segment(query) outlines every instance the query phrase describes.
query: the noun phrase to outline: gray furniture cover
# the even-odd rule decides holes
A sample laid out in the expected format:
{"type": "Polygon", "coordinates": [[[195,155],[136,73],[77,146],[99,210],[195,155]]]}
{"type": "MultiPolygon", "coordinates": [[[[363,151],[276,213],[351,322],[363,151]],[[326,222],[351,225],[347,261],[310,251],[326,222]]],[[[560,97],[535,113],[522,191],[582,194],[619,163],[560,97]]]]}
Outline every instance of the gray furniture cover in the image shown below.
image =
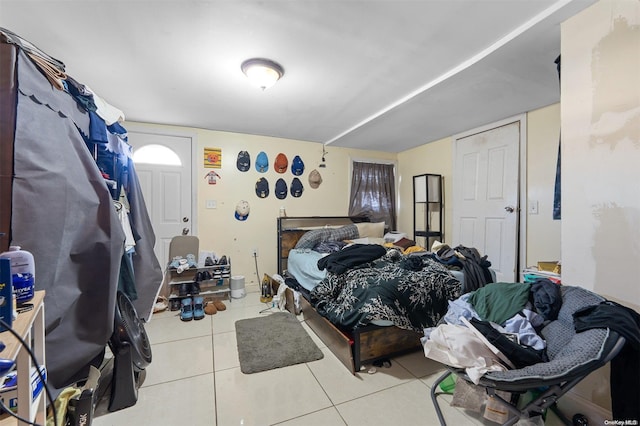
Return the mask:
{"type": "MultiPolygon", "coordinates": [[[[36,290],[45,290],[46,361],[50,385],[59,389],[74,381],[86,366],[103,352],[113,330],[114,313],[120,266],[124,248],[124,234],[113,205],[110,193],[79,131],[88,134],[89,117],[66,92],[55,89],[21,49],[17,49],[17,80],[18,88],[14,153],[13,207],[11,228],[13,245],[18,245],[34,254],[36,266],[36,290]]],[[[153,252],[155,240],[133,165],[129,165],[130,187],[129,198],[132,222],[140,237],[133,258],[137,296],[134,303],[140,318],[149,318],[162,281],[162,270],[153,252]]]]}

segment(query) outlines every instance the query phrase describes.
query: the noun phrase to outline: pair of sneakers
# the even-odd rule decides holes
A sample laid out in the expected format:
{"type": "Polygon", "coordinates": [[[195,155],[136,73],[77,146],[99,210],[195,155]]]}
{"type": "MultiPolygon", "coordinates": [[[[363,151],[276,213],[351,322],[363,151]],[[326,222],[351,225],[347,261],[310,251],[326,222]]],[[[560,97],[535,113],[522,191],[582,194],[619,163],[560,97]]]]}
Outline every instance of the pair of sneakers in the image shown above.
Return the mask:
{"type": "Polygon", "coordinates": [[[183,321],[199,320],[203,319],[205,315],[204,310],[204,300],[202,296],[197,296],[193,298],[193,299],[189,297],[182,299],[181,304],[180,319],[183,321]]]}
{"type": "Polygon", "coordinates": [[[223,255],[222,257],[216,260],[215,261],[212,257],[208,256],[205,258],[204,266],[206,266],[227,265],[229,263],[226,255],[223,255]]]}

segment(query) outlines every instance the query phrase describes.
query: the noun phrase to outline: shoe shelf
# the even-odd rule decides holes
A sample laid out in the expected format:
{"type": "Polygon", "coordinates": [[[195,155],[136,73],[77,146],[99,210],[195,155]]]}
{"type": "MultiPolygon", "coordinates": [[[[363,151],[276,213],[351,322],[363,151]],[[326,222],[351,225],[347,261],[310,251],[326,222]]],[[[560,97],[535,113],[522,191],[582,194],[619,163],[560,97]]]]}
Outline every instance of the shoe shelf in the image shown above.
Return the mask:
{"type": "Polygon", "coordinates": [[[169,303],[171,310],[179,310],[180,302],[183,298],[198,296],[202,296],[206,301],[220,299],[220,295],[231,301],[230,279],[231,277],[231,263],[228,259],[226,264],[218,265],[191,267],[179,273],[176,268],[169,267],[166,271],[166,275],[165,279],[169,289],[169,303]]]}

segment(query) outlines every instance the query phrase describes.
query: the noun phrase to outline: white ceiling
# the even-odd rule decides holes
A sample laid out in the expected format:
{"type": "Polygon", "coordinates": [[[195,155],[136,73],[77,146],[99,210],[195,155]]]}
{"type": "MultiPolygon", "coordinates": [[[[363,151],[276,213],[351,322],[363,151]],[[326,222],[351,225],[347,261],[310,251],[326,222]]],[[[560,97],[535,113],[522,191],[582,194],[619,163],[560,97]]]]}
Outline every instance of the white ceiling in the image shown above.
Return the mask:
{"type": "Polygon", "coordinates": [[[560,52],[560,23],[596,1],[592,0],[283,0],[261,1],[218,0],[203,1],[83,0],[58,1],[0,0],[0,26],[11,30],[65,63],[68,74],[91,88],[110,103],[124,111],[128,121],[158,123],[303,140],[346,147],[398,152],[559,101],[558,77],[554,62],[560,52]],[[264,93],[248,83],[240,70],[241,61],[253,57],[266,57],[281,63],[285,70],[283,79],[264,93]]]}

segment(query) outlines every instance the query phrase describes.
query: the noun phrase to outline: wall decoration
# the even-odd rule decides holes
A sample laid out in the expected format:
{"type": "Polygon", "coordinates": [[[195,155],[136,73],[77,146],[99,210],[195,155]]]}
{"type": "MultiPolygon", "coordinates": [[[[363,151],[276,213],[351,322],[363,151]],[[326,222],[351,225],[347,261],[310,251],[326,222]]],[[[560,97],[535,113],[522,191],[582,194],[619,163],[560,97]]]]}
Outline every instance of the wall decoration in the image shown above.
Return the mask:
{"type": "Polygon", "coordinates": [[[240,200],[236,206],[234,213],[235,218],[240,221],[246,221],[249,215],[250,209],[249,203],[245,200],[240,200]]]}
{"type": "Polygon", "coordinates": [[[257,171],[261,173],[264,173],[268,171],[268,166],[269,166],[267,154],[263,151],[261,151],[256,158],[256,161],[255,166],[257,171]]]}
{"type": "Polygon", "coordinates": [[[214,170],[210,171],[205,175],[205,179],[207,179],[209,185],[214,185],[217,183],[217,179],[221,179],[221,176],[216,173],[214,170]]]}
{"type": "Polygon", "coordinates": [[[287,196],[288,190],[287,185],[284,179],[280,178],[276,181],[275,188],[275,194],[278,199],[285,199],[287,196]]]}
{"type": "Polygon", "coordinates": [[[221,168],[222,158],[221,148],[204,148],[204,168],[221,168]]]}
{"type": "Polygon", "coordinates": [[[293,174],[293,175],[298,176],[302,175],[304,171],[305,168],[304,163],[299,155],[296,155],[292,161],[291,170],[293,174]]]}
{"type": "Polygon", "coordinates": [[[267,180],[263,177],[256,181],[255,189],[256,195],[260,198],[266,198],[269,194],[269,185],[267,180]]]}
{"type": "Polygon", "coordinates": [[[250,154],[245,150],[243,150],[238,153],[237,162],[236,164],[239,171],[244,172],[248,171],[250,167],[250,154]]]}
{"type": "Polygon", "coordinates": [[[279,153],[276,158],[274,164],[274,169],[275,169],[277,173],[281,173],[281,174],[286,172],[288,167],[288,160],[285,154],[283,153],[279,153]]]}
{"type": "Polygon", "coordinates": [[[313,189],[317,189],[320,185],[322,182],[322,178],[318,170],[314,168],[310,173],[308,178],[309,184],[313,189]]]}
{"type": "Polygon", "coordinates": [[[295,177],[292,182],[290,187],[290,191],[292,196],[297,198],[301,196],[303,192],[304,188],[302,183],[299,179],[298,177],[295,177]]]}

